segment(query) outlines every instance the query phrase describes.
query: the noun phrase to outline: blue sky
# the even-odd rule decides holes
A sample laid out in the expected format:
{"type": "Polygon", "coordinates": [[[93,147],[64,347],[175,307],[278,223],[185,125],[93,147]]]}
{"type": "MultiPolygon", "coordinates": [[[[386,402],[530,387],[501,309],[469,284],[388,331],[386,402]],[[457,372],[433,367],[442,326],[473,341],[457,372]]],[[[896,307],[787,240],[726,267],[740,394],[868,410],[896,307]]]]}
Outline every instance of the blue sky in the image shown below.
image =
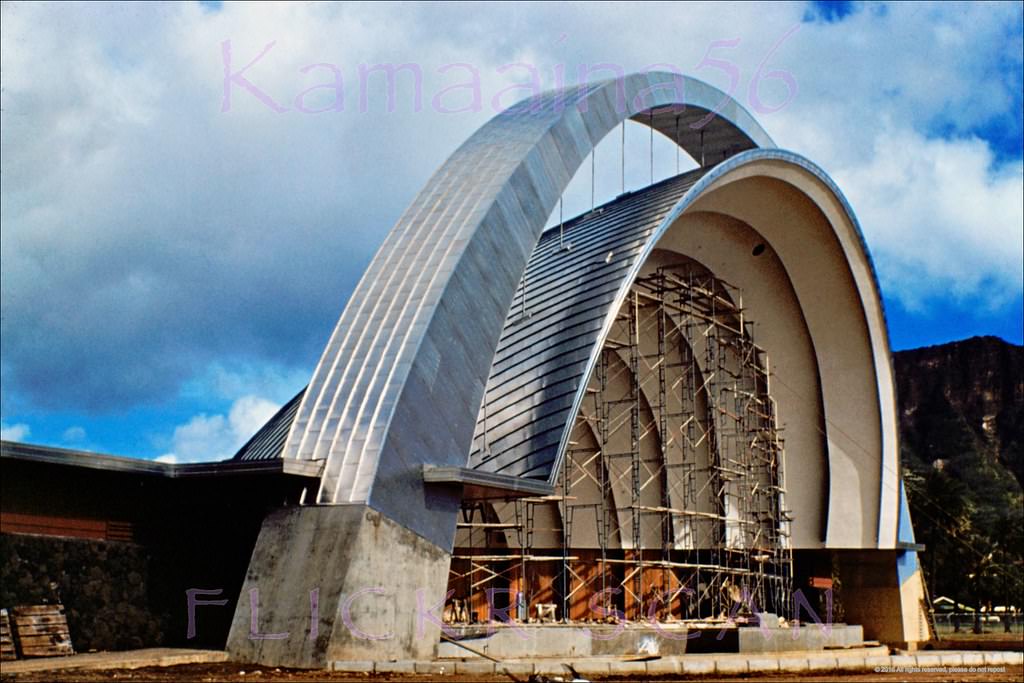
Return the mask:
{"type": "MultiPolygon", "coordinates": [[[[857,3],[707,4],[261,4],[213,3],[71,5],[9,2],[2,5],[2,139],[0,403],[4,438],[174,461],[227,458],[279,406],[304,385],[351,290],[391,225],[437,166],[496,110],[529,93],[522,83],[553,87],[560,72],[571,83],[589,69],[597,79],[611,75],[600,63],[632,71],[661,62],[728,90],[750,109],[779,145],[813,159],[835,178],[858,214],[881,281],[894,349],[908,348],[988,333],[1023,342],[1024,162],[1022,158],[1022,12],[1020,3],[861,4],[857,3]],[[423,75],[420,107],[408,72],[397,77],[393,108],[379,72],[361,91],[360,65],[413,64],[423,75]],[[265,101],[236,86],[225,102],[225,44],[230,44],[231,73],[254,61],[246,73],[265,101]],[[470,69],[480,74],[481,107],[449,87],[470,69]],[[336,73],[343,79],[344,110],[304,113],[338,104],[324,84],[336,73]],[[773,72],[789,74],[793,91],[773,72]]],[[[647,134],[631,127],[627,134],[627,187],[633,190],[649,182],[647,134]]],[[[596,150],[598,202],[619,192],[617,140],[596,150]]],[[[589,172],[566,191],[566,216],[590,207],[589,172]]],[[[655,147],[656,180],[675,172],[675,152],[666,140],[655,147]]]]}

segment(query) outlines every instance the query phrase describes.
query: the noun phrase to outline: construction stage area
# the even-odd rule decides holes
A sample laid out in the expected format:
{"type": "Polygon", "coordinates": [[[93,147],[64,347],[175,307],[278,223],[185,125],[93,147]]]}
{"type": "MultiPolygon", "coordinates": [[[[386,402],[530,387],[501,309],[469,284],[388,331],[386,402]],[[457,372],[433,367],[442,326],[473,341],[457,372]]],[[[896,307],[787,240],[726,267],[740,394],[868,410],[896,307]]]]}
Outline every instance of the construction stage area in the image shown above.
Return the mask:
{"type": "Polygon", "coordinates": [[[693,262],[653,268],[640,276],[618,312],[577,413],[571,439],[560,464],[555,495],[512,499],[464,500],[450,572],[446,621],[454,625],[507,620],[522,622],[697,622],[705,624],[748,621],[755,612],[769,612],[786,621],[792,617],[792,557],[785,497],[783,444],[771,395],[771,368],[766,353],[754,342],[754,323],[745,316],[741,292],[693,262]]]}

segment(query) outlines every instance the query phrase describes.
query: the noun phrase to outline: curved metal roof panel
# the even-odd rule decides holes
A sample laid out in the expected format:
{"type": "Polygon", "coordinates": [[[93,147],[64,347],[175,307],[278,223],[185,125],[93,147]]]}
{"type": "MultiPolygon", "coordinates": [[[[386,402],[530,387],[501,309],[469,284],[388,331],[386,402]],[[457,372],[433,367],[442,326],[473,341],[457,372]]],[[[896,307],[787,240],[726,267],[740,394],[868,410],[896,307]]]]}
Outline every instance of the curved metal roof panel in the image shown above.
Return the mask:
{"type": "Polygon", "coordinates": [[[286,437],[293,421],[300,402],[306,390],[304,387],[278,411],[243,447],[230,459],[236,461],[248,461],[271,460],[281,457],[286,437]]]}
{"type": "Polygon", "coordinates": [[[564,224],[563,230],[553,229],[543,234],[529,261],[504,326],[487,383],[484,403],[478,418],[469,468],[500,474],[548,480],[556,463],[560,437],[571,414],[574,398],[584,378],[588,360],[624,279],[628,277],[643,247],[679,200],[709,170],[703,167],[624,196],[564,224]]]}
{"type": "MultiPolygon", "coordinates": [[[[483,411],[479,417],[469,467],[484,472],[548,480],[557,453],[559,439],[590,356],[615,296],[648,238],[686,191],[705,174],[705,167],[630,193],[565,223],[561,242],[557,227],[543,234],[529,261],[525,275],[526,317],[523,313],[523,282],[519,286],[506,319],[487,384],[486,397],[489,454],[482,451],[483,411]]],[[[305,387],[278,411],[231,459],[246,461],[281,458],[285,442],[305,391],[305,387]]]]}

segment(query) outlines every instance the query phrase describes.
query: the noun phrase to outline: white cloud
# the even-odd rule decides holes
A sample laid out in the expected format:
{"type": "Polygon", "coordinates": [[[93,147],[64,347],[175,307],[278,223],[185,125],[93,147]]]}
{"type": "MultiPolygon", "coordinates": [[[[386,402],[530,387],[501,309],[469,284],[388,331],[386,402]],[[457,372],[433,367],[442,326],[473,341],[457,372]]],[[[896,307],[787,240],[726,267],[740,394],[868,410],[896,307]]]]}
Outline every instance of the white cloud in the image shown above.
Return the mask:
{"type": "Polygon", "coordinates": [[[222,398],[229,399],[240,396],[253,395],[264,397],[274,402],[283,403],[292,397],[309,379],[309,369],[286,368],[270,364],[255,365],[249,364],[234,364],[229,367],[219,363],[213,363],[200,378],[194,390],[206,393],[212,393],[222,398]]]}
{"type": "Polygon", "coordinates": [[[156,458],[162,462],[207,462],[228,459],[279,409],[280,405],[256,396],[248,395],[235,400],[227,414],[200,414],[193,417],[186,423],[175,428],[171,441],[171,452],[156,458]]]}
{"type": "Polygon", "coordinates": [[[0,428],[0,439],[12,441],[22,441],[30,435],[31,431],[30,427],[26,424],[22,423],[17,423],[12,425],[3,424],[0,428]]]}
{"type": "Polygon", "coordinates": [[[935,297],[951,297],[961,302],[970,300],[989,311],[1007,305],[1020,292],[1024,268],[1024,167],[1020,161],[997,164],[987,144],[977,139],[953,140],[928,139],[909,130],[880,133],[874,142],[873,155],[863,163],[835,170],[834,175],[850,200],[862,224],[878,266],[884,290],[911,309],[926,307],[935,297]]]}
{"type": "Polygon", "coordinates": [[[64,442],[72,444],[80,444],[86,440],[87,436],[86,430],[80,426],[71,426],[63,432],[62,438],[64,442]]]}
{"type": "MultiPolygon", "coordinates": [[[[17,392],[30,407],[103,412],[200,393],[285,399],[305,381],[348,295],[384,235],[436,167],[490,115],[490,98],[522,72],[498,73],[502,65],[520,61],[537,66],[545,87],[553,87],[556,64],[573,81],[579,65],[614,62],[628,71],[665,61],[723,88],[728,75],[702,58],[729,60],[739,71],[737,98],[746,105],[757,66],[790,71],[800,86],[797,97],[776,114],[753,113],[780,145],[805,155],[833,174],[859,213],[887,293],[918,307],[948,297],[965,305],[992,305],[991,288],[1019,295],[1019,213],[1005,208],[1021,194],[1019,165],[994,163],[992,146],[970,135],[983,127],[1019,132],[1020,4],[895,3],[863,6],[841,22],[806,24],[781,45],[775,43],[805,14],[803,4],[703,4],[419,4],[227,3],[216,13],[188,3],[161,4],[139,13],[131,4],[2,4],[2,241],[3,400],[17,392]],[[221,44],[228,39],[239,67],[273,41],[276,46],[246,74],[274,99],[291,107],[298,92],[324,80],[324,69],[301,73],[304,64],[335,63],[345,78],[346,111],[323,115],[276,114],[236,86],[230,112],[221,113],[224,79],[221,44]],[[359,64],[415,62],[423,71],[424,110],[412,113],[410,79],[398,76],[398,111],[383,113],[383,78],[373,82],[370,113],[359,113],[359,64]],[[433,112],[428,99],[452,80],[437,69],[455,62],[472,64],[481,74],[485,111],[448,115],[433,112]],[[280,369],[280,388],[261,387],[257,379],[268,366],[280,369]],[[711,49],[714,42],[736,38],[739,45],[711,49]],[[883,178],[908,185],[894,194],[883,178]]],[[[615,140],[598,155],[598,202],[618,193],[615,140]]],[[[230,415],[198,415],[181,442],[203,441],[201,434],[230,434],[230,415]]],[[[639,135],[627,162],[631,188],[646,177],[646,145],[639,135]]],[[[763,100],[774,104],[786,95],[777,81],[761,81],[763,100]]],[[[589,207],[589,186],[582,200],[565,208],[589,207]]]]}
{"type": "Polygon", "coordinates": [[[153,459],[157,462],[161,462],[170,464],[174,464],[178,462],[176,455],[172,454],[164,454],[153,459]]]}

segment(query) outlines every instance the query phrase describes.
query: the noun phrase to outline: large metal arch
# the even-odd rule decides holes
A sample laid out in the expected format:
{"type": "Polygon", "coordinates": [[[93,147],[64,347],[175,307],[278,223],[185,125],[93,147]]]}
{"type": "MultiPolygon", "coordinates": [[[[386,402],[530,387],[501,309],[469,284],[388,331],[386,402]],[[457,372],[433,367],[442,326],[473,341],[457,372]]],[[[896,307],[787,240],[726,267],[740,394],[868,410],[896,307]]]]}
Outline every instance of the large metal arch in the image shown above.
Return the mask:
{"type": "MultiPolygon", "coordinates": [[[[870,358],[863,358],[863,371],[871,373],[877,387],[875,398],[880,428],[881,456],[878,463],[877,520],[870,538],[854,539],[842,529],[847,521],[837,513],[843,501],[861,493],[853,490],[834,473],[846,470],[840,456],[829,449],[829,507],[826,546],[895,548],[898,517],[900,469],[896,413],[895,387],[885,314],[876,273],[859,224],[848,202],[830,177],[816,165],[800,155],[776,149],[749,150],[732,157],[710,170],[688,190],[648,239],[642,250],[634,259],[628,275],[622,279],[616,297],[609,307],[604,324],[593,348],[569,414],[577,415],[589,380],[618,311],[648,258],[675,221],[700,199],[716,189],[742,178],[760,176],[783,178],[820,209],[844,253],[846,267],[855,285],[862,320],[870,341],[870,358]]],[[[549,481],[553,481],[561,469],[571,432],[571,424],[566,424],[549,481]]],[[[817,348],[819,355],[828,354],[831,349],[817,348]]],[[[824,392],[828,381],[822,378],[824,392]]],[[[828,424],[828,406],[826,401],[826,420],[828,424]]],[[[841,387],[831,386],[833,393],[841,387]]]]}
{"type": "Polygon", "coordinates": [[[743,107],[723,92],[698,80],[676,74],[650,72],[546,93],[511,107],[477,131],[437,171],[390,232],[352,294],[319,361],[287,437],[282,457],[326,461],[317,500],[321,504],[366,503],[443,548],[452,545],[451,502],[432,500],[419,472],[423,464],[464,466],[492,357],[518,282],[551,210],[578,168],[596,144],[627,117],[652,126],[676,141],[695,159],[715,162],[747,149],[774,146],[770,138],[743,107]]]}

